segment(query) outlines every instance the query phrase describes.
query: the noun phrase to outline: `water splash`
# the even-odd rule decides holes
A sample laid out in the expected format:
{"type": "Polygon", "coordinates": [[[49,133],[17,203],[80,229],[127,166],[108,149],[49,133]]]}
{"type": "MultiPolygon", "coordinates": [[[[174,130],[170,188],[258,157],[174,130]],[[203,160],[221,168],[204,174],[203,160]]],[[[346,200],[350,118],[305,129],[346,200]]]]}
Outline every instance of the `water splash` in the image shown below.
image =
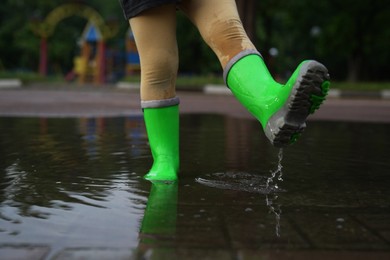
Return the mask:
{"type": "Polygon", "coordinates": [[[275,203],[275,202],[278,198],[278,196],[276,195],[271,199],[267,196],[269,195],[265,195],[266,199],[266,204],[272,214],[273,213],[275,216],[275,223],[276,221],[275,228],[275,232],[278,237],[280,237],[280,223],[281,215],[282,211],[280,205],[275,203]]]}
{"type": "Polygon", "coordinates": [[[195,181],[203,185],[215,188],[235,190],[256,193],[265,194],[269,194],[278,192],[282,192],[286,191],[282,189],[276,184],[271,185],[276,177],[278,181],[283,181],[282,165],[283,153],[283,149],[280,149],[278,155],[278,164],[276,169],[270,171],[272,176],[268,177],[255,174],[251,174],[246,172],[228,172],[214,173],[207,176],[214,178],[212,179],[196,178],[195,181]]]}
{"type": "MultiPolygon", "coordinates": [[[[278,158],[278,164],[276,169],[272,171],[271,172],[271,177],[268,178],[266,184],[266,189],[268,189],[270,188],[270,184],[274,182],[274,179],[277,175],[278,174],[277,180],[279,181],[283,181],[282,175],[283,176],[282,170],[283,168],[282,164],[283,154],[283,148],[279,149],[278,158]]],[[[276,182],[274,185],[275,190],[279,188],[276,182]]]]}
{"type": "Polygon", "coordinates": [[[198,183],[209,187],[221,189],[234,190],[248,192],[252,193],[267,194],[278,192],[282,192],[285,190],[271,186],[267,187],[265,184],[268,178],[264,176],[257,175],[244,172],[224,172],[222,173],[216,173],[209,175],[212,179],[197,178],[194,180],[198,183]]]}
{"type": "MultiPolygon", "coordinates": [[[[268,194],[266,194],[266,204],[272,214],[273,213],[275,216],[275,232],[278,237],[280,237],[280,223],[281,215],[282,211],[280,205],[274,202],[278,199],[278,195],[274,195],[272,199],[268,197],[268,194]]],[[[282,164],[283,156],[283,148],[279,149],[278,158],[278,163],[277,168],[273,171],[271,171],[271,177],[268,178],[266,184],[266,188],[270,190],[270,184],[273,183],[276,176],[278,181],[283,181],[283,177],[282,179],[283,174],[282,170],[283,168],[282,164]]],[[[272,186],[276,189],[279,189],[278,185],[275,181],[275,184],[272,186]]]]}

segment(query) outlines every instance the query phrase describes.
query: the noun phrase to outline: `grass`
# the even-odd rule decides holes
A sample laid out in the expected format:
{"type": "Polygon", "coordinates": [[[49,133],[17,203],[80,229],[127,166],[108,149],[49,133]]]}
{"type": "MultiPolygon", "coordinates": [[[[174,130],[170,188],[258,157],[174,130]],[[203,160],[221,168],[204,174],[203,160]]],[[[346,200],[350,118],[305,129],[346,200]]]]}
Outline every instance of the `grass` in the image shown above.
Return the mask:
{"type": "Polygon", "coordinates": [[[63,82],[65,81],[63,77],[57,76],[51,76],[45,77],[37,73],[31,72],[6,72],[2,71],[4,72],[0,72],[0,79],[19,79],[21,80],[23,84],[27,84],[39,82],[51,83],[52,82],[63,82]]]}

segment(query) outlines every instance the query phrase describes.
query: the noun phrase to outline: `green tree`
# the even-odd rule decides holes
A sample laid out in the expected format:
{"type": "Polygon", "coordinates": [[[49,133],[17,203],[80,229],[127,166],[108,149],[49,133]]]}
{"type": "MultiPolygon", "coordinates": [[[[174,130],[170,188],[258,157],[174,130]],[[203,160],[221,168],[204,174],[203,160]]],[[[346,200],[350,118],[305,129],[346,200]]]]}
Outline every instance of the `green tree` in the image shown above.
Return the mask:
{"type": "MultiPolygon", "coordinates": [[[[241,18],[249,36],[263,55],[273,74],[286,78],[301,59],[316,59],[327,65],[332,75],[332,79],[356,81],[361,80],[390,80],[388,70],[390,29],[388,18],[390,14],[390,0],[363,0],[359,1],[345,0],[340,1],[334,0],[324,1],[296,0],[236,0],[241,18]]],[[[30,29],[31,19],[44,18],[52,10],[58,6],[72,1],[58,0],[4,0],[0,6],[0,67],[9,70],[21,69],[37,71],[39,59],[39,39],[30,29]]],[[[180,51],[180,72],[201,74],[220,73],[221,69],[216,56],[203,41],[195,27],[178,11],[178,40],[180,51]]],[[[78,50],[77,42],[87,21],[76,17],[69,17],[58,24],[55,32],[49,40],[49,69],[58,73],[66,72],[72,65],[72,59],[78,50]]],[[[94,8],[107,20],[116,19],[121,28],[116,38],[109,41],[108,46],[116,46],[124,52],[123,40],[129,24],[124,18],[118,1],[96,0],[83,1],[94,8]]]]}
{"type": "Polygon", "coordinates": [[[356,2],[351,0],[313,1],[308,0],[292,1],[261,0],[256,11],[256,43],[274,73],[283,75],[286,68],[293,68],[301,59],[316,59],[326,64],[329,68],[333,79],[354,81],[365,80],[389,80],[387,61],[390,57],[390,50],[387,46],[390,38],[390,28],[388,20],[390,13],[390,2],[385,0],[364,0],[356,2]],[[270,56],[269,51],[273,47],[278,50],[279,55],[274,57],[270,56]]]}
{"type": "Polygon", "coordinates": [[[238,11],[244,27],[247,33],[249,38],[253,41],[256,41],[256,32],[255,28],[256,24],[256,12],[258,4],[258,1],[254,0],[236,0],[238,11]]]}
{"type": "Polygon", "coordinates": [[[390,28],[388,18],[390,15],[390,2],[386,0],[376,0],[372,1],[368,0],[356,1],[349,0],[337,1],[327,1],[328,5],[324,11],[331,12],[323,29],[324,31],[321,40],[321,50],[324,56],[334,56],[339,57],[339,62],[348,68],[346,72],[346,78],[350,81],[381,79],[385,77],[385,71],[388,67],[387,62],[390,57],[390,52],[388,45],[390,41],[390,28]]]}

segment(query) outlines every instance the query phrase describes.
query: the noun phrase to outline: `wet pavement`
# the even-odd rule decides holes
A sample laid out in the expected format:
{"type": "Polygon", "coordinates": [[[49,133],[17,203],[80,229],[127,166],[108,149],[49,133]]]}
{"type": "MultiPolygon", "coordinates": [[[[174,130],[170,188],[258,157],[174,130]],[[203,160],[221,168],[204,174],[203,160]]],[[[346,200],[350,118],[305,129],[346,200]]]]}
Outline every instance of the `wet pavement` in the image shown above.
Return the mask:
{"type": "MultiPolygon", "coordinates": [[[[221,201],[214,206],[202,200],[202,194],[193,186],[184,186],[182,193],[199,197],[199,202],[195,203],[182,199],[180,206],[186,212],[193,212],[194,219],[177,220],[177,231],[182,241],[165,240],[160,247],[145,250],[120,247],[86,247],[53,249],[44,244],[21,244],[7,243],[0,245],[0,259],[162,259],[317,259],[390,259],[390,215],[380,210],[380,205],[388,207],[388,201],[359,201],[359,208],[347,201],[342,205],[351,207],[352,211],[339,208],[333,208],[329,205],[321,205],[313,210],[310,206],[314,202],[307,201],[307,207],[299,207],[306,213],[298,212],[294,205],[283,208],[284,214],[281,222],[284,238],[262,236],[265,230],[273,227],[258,225],[258,220],[274,218],[267,210],[260,211],[252,210],[255,206],[246,204],[247,198],[237,197],[235,193],[227,193],[220,197],[221,201]],[[199,226],[196,216],[210,217],[210,225],[199,226]],[[248,215],[245,225],[235,223],[243,213],[248,215]],[[342,227],[329,230],[323,228],[335,225],[342,227]],[[208,238],[205,242],[204,233],[208,233],[208,238]],[[326,220],[319,224],[316,219],[326,220]],[[232,200],[226,203],[226,197],[232,200]]],[[[112,87],[71,89],[67,88],[50,89],[46,88],[0,90],[0,117],[113,117],[140,114],[138,90],[119,90],[112,87]]],[[[347,99],[329,98],[324,105],[310,120],[317,121],[344,121],[361,123],[365,122],[386,123],[390,122],[390,101],[379,99],[347,99]]],[[[181,114],[217,114],[228,115],[238,120],[252,117],[231,95],[209,95],[199,92],[177,91],[181,101],[181,114]]],[[[212,190],[214,197],[224,192],[221,190],[212,190]]],[[[263,202],[254,202],[258,208],[264,207],[263,202]]],[[[165,212],[163,208],[159,213],[163,216],[165,212]]],[[[382,169],[380,164],[372,166],[382,169]]]]}
{"type": "MultiPolygon", "coordinates": [[[[319,260],[337,259],[350,260],[365,260],[369,259],[378,260],[388,260],[390,252],[362,251],[323,251],[319,250],[315,251],[303,250],[304,251],[292,250],[287,251],[277,250],[241,250],[235,251],[216,249],[154,249],[149,251],[146,256],[138,256],[136,251],[127,249],[109,248],[74,248],[72,249],[65,249],[58,254],[50,258],[54,260],[64,260],[71,259],[84,260],[88,259],[99,260],[120,260],[143,259],[161,259],[165,260],[174,259],[208,259],[212,260],[217,259],[236,259],[251,260],[260,259],[281,260],[285,259],[292,260],[310,260],[314,259],[319,260]]],[[[29,260],[36,260],[45,259],[50,252],[50,248],[43,246],[35,246],[22,245],[18,246],[6,246],[0,247],[0,256],[5,260],[20,260],[24,259],[29,260]]]]}
{"type": "MultiPolygon", "coordinates": [[[[47,87],[43,87],[12,89],[0,89],[0,116],[34,116],[57,117],[94,116],[120,116],[131,115],[135,113],[141,113],[140,107],[138,90],[119,90],[113,86],[97,87],[79,87],[72,85],[71,87],[53,88],[47,87]]],[[[354,121],[357,122],[390,122],[390,99],[361,98],[349,99],[341,98],[329,98],[321,108],[314,115],[309,117],[309,120],[354,121]]],[[[181,99],[180,113],[206,113],[225,114],[237,117],[251,118],[251,115],[239,103],[232,95],[206,94],[202,92],[188,91],[178,91],[177,96],[181,99]]]]}

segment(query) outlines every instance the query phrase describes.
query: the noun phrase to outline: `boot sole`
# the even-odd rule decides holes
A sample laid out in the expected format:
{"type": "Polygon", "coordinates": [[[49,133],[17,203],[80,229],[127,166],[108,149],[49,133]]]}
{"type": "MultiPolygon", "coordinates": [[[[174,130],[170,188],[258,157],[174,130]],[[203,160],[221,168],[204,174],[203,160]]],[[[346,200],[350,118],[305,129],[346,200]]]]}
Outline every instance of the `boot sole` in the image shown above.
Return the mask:
{"type": "Polygon", "coordinates": [[[301,65],[300,71],[289,96],[283,107],[276,112],[268,121],[267,125],[264,131],[266,135],[273,145],[277,147],[284,147],[295,142],[299,137],[306,127],[306,118],[317,110],[325,99],[329,89],[329,76],[328,71],[325,66],[318,62],[314,61],[309,61],[301,65]]]}

